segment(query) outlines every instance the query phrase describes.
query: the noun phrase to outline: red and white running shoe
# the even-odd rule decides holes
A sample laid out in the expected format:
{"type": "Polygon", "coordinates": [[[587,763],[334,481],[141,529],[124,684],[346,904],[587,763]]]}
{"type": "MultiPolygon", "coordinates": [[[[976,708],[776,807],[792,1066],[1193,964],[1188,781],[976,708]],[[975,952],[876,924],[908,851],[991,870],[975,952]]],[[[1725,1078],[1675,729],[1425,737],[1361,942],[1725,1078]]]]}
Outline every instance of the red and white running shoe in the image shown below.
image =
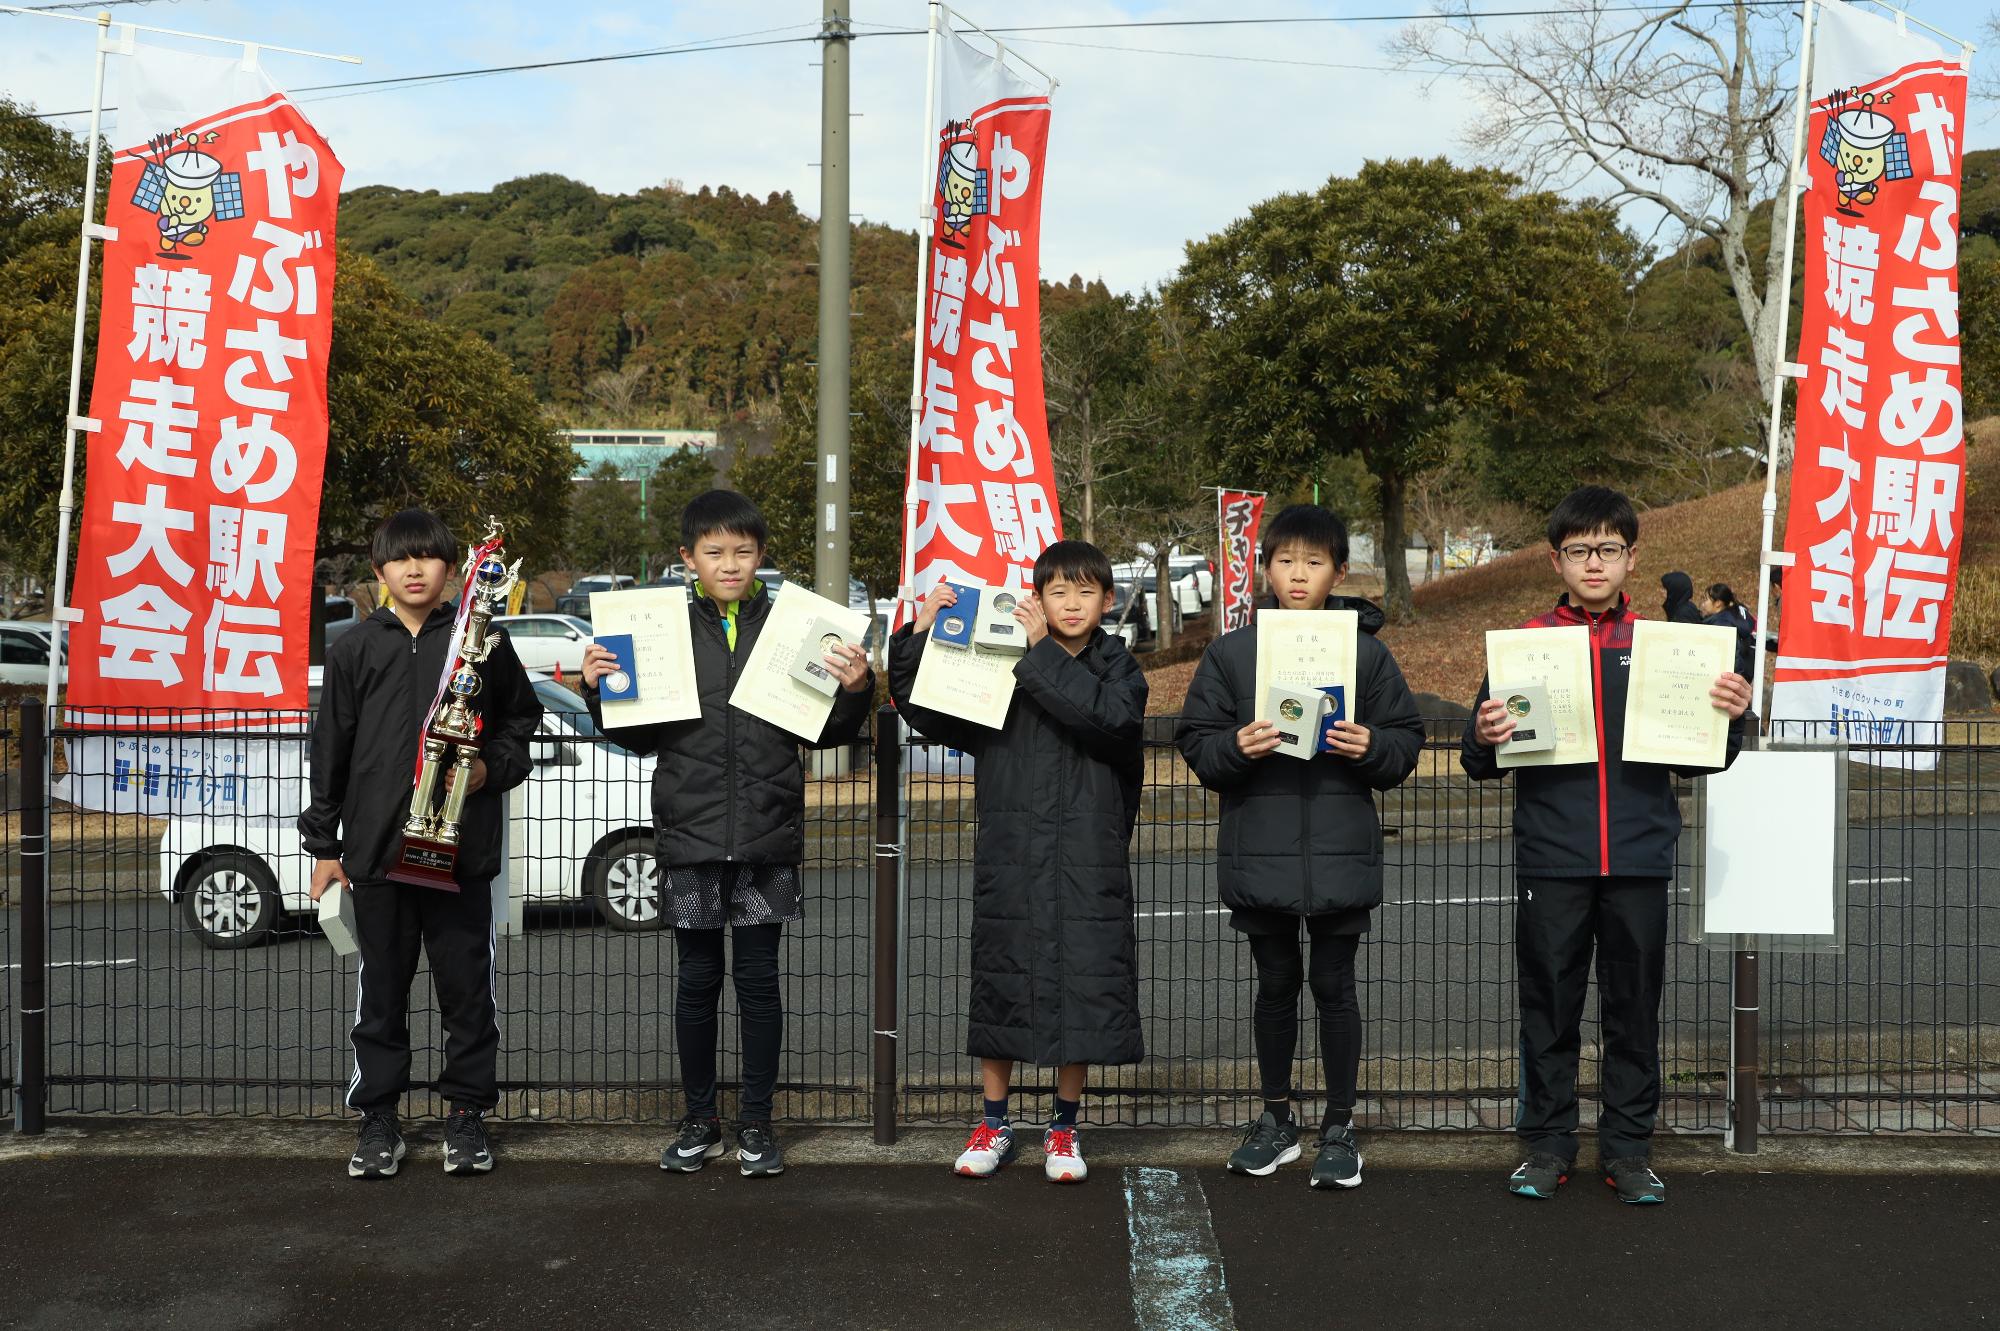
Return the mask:
{"type": "Polygon", "coordinates": [[[995,1128],[982,1119],[974,1129],[965,1148],[954,1163],[954,1172],[962,1176],[976,1178],[990,1177],[1013,1159],[1017,1148],[1011,1124],[995,1128]]]}
{"type": "Polygon", "coordinates": [[[1076,1183],[1084,1181],[1088,1175],[1087,1166],[1081,1154],[1078,1133],[1074,1126],[1051,1126],[1044,1135],[1045,1175],[1049,1181],[1059,1183],[1076,1183]]]}

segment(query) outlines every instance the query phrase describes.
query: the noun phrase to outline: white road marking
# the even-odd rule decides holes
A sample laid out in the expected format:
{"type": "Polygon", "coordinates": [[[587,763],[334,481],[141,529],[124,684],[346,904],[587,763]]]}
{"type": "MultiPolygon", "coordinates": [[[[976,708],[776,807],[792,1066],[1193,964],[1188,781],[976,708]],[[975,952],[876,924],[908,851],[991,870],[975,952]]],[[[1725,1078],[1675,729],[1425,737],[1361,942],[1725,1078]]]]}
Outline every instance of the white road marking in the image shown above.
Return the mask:
{"type": "Polygon", "coordinates": [[[1180,917],[1190,915],[1216,915],[1228,913],[1228,908],[1205,908],[1203,909],[1180,909],[1136,912],[1137,918],[1180,917]]]}
{"type": "MultiPolygon", "coordinates": [[[[50,968],[91,968],[124,966],[136,964],[137,958],[76,961],[55,961],[48,963],[50,968]]],[[[12,970],[21,968],[21,963],[8,963],[0,966],[0,969],[12,970]]]]}
{"type": "Polygon", "coordinates": [[[1130,1273],[1135,1323],[1139,1331],[1233,1331],[1236,1326],[1208,1205],[1198,1177],[1191,1171],[1138,1167],[1123,1171],[1131,1252],[1130,1273]]]}
{"type": "MultiPolygon", "coordinates": [[[[1470,905],[1475,904],[1513,904],[1517,898],[1512,894],[1503,895],[1394,900],[1385,901],[1384,906],[1470,905]]],[[[1677,887],[1673,894],[1684,896],[1692,895],[1692,887],[1677,887]]]]}
{"type": "Polygon", "coordinates": [[[1907,884],[1913,881],[1910,877],[1902,876],[1879,876],[1877,877],[1852,877],[1848,880],[1850,885],[1883,884],[1907,884]]]}

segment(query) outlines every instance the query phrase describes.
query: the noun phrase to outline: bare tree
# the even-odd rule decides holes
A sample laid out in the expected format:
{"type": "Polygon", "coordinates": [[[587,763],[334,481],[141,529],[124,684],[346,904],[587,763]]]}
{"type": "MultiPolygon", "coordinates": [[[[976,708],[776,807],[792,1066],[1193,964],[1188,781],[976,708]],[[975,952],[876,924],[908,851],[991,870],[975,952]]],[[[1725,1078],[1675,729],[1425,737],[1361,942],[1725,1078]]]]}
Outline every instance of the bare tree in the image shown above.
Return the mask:
{"type": "Polygon", "coordinates": [[[586,392],[612,428],[630,427],[633,422],[634,412],[643,380],[650,371],[651,366],[636,359],[629,359],[618,370],[600,373],[586,386],[586,392]]]}
{"type": "Polygon", "coordinates": [[[1796,20],[1790,12],[1741,1],[1718,7],[1689,0],[1639,12],[1586,0],[1559,0],[1563,11],[1532,21],[1482,19],[1467,0],[1443,0],[1438,18],[1406,28],[1391,45],[1404,66],[1464,77],[1480,106],[1467,142],[1487,161],[1500,164],[1547,188],[1575,187],[1594,177],[1611,183],[1607,202],[1651,205],[1682,241],[1705,236],[1717,245],[1754,352],[1758,390],[1767,410],[1780,356],[1777,299],[1789,276],[1783,269],[1784,206],[1772,209],[1769,251],[1760,268],[1752,263],[1748,234],[1755,204],[1781,191],[1788,173],[1796,20]]]}

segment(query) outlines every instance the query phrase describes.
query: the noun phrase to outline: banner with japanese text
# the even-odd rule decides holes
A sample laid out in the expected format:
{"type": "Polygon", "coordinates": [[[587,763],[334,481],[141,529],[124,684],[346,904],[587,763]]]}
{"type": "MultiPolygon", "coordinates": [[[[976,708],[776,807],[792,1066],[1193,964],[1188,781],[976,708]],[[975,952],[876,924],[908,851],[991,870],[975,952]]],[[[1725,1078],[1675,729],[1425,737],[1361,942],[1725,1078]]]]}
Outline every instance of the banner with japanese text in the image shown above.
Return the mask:
{"type": "Polygon", "coordinates": [[[1796,403],[1796,439],[1785,547],[1797,561],[1785,574],[1772,714],[1825,738],[1860,744],[1906,744],[1931,738],[1912,724],[1940,720],[1964,502],[1957,261],[1960,161],[1968,81],[1961,54],[1837,0],[1824,0],[1817,9],[1806,159],[1810,177],[1803,208],[1804,290],[1797,361],[1805,368],[1796,403]]]}
{"type": "Polygon", "coordinates": [[[1215,597],[1218,616],[1218,631],[1225,633],[1251,624],[1254,613],[1256,547],[1265,497],[1262,492],[1244,492],[1224,489],[1218,491],[1220,584],[1215,597]]]}
{"type": "Polygon", "coordinates": [[[1039,241],[1043,174],[1050,114],[1048,89],[1028,84],[945,26],[937,37],[935,146],[930,177],[931,221],[918,333],[922,354],[913,397],[914,430],[904,554],[904,584],[921,594],[946,578],[1026,589],[1036,557],[1062,534],[1048,438],[1039,318],[1039,241]]]}
{"type": "Polygon", "coordinates": [[[310,122],[250,61],[141,48],[122,65],[114,160],[106,197],[101,308],[75,587],[66,715],[78,724],[157,726],[242,724],[265,710],[307,707],[307,635],[315,608],[314,555],[328,428],[326,377],[331,334],[336,206],[343,167],[310,122]]]}

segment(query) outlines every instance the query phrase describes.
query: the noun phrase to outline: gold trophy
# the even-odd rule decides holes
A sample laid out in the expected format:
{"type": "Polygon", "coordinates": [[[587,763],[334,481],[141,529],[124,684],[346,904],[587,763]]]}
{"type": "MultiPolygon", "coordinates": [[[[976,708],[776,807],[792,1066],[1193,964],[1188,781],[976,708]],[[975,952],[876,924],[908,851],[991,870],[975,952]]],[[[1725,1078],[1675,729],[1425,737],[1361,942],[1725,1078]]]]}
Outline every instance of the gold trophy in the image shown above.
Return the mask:
{"type": "Polygon", "coordinates": [[[482,719],[470,702],[480,694],[483,682],[479,669],[503,634],[489,627],[494,615],[504,613],[519,576],[520,560],[507,566],[501,546],[502,527],[497,518],[489,517],[485,539],[469,552],[458,648],[439,698],[425,720],[409,817],[402,830],[402,844],[388,877],[391,881],[456,891],[455,867],[461,822],[473,765],[481,742],[482,719]],[[439,783],[447,766],[452,774],[439,803],[439,783]]]}

